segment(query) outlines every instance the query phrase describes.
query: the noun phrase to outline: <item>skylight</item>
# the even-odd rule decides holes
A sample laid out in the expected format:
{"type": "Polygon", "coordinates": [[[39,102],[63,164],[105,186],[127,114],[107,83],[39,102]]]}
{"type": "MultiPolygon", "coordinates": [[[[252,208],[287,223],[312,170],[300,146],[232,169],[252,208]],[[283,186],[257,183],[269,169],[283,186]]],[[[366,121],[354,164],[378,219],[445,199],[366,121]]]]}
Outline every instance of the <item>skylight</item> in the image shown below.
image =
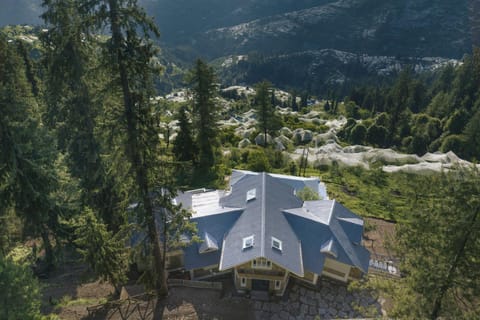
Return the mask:
{"type": "Polygon", "coordinates": [[[256,198],[256,188],[252,189],[248,191],[247,192],[246,197],[246,201],[248,201],[252,200],[256,198]]]}
{"type": "Polygon", "coordinates": [[[282,241],[274,237],[271,238],[272,242],[272,248],[274,248],[278,250],[282,251],[282,241]]]}
{"type": "Polygon", "coordinates": [[[245,249],[250,248],[254,246],[254,235],[250,235],[252,236],[244,237],[243,240],[243,249],[245,249]]]}

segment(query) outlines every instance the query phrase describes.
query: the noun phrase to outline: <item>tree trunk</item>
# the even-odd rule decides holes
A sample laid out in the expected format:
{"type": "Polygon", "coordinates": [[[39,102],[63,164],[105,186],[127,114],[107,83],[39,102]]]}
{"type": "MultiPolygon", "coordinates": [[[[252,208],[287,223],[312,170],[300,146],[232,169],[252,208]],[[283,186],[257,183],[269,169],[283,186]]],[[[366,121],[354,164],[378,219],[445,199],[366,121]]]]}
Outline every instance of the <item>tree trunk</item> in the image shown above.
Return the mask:
{"type": "Polygon", "coordinates": [[[159,237],[155,222],[155,218],[147,177],[147,169],[142,157],[141,152],[137,147],[137,143],[138,133],[136,123],[136,116],[134,110],[134,104],[130,90],[129,81],[127,71],[126,62],[122,53],[122,43],[123,36],[120,29],[117,0],[108,0],[110,8],[110,19],[114,54],[119,71],[122,90],[123,94],[125,111],[125,116],[127,123],[127,140],[128,138],[127,152],[136,175],[136,180],[144,206],[149,238],[153,249],[155,278],[154,281],[158,294],[163,296],[169,293],[166,281],[165,272],[162,263],[163,261],[159,237]]]}
{"type": "Polygon", "coordinates": [[[49,271],[53,268],[54,264],[54,259],[52,246],[49,237],[48,231],[47,229],[43,227],[41,233],[41,235],[43,242],[45,250],[45,254],[47,266],[47,271],[49,271]]]}

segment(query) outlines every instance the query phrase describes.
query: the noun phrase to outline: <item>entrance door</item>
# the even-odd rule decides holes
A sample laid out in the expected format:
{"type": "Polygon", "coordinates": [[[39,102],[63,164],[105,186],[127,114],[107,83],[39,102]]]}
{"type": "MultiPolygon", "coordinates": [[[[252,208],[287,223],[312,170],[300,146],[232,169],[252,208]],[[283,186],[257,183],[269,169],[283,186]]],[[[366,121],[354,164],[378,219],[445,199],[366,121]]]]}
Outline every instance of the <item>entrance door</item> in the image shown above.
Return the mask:
{"type": "Polygon", "coordinates": [[[269,282],[268,280],[264,280],[252,279],[252,290],[261,291],[268,291],[269,289],[269,282]]]}

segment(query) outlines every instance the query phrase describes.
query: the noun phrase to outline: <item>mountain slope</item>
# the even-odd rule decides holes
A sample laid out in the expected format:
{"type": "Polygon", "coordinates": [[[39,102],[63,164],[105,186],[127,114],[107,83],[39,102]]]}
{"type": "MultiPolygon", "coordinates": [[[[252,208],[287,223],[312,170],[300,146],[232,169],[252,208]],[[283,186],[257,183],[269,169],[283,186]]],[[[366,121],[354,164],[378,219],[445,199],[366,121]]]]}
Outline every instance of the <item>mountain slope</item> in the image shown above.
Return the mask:
{"type": "Polygon", "coordinates": [[[379,2],[375,0],[340,0],[314,7],[266,17],[233,26],[213,29],[195,36],[195,48],[200,52],[214,56],[229,54],[243,54],[253,51],[265,53],[280,53],[331,48],[345,51],[375,55],[426,56],[460,57],[471,50],[472,26],[470,20],[468,0],[450,1],[407,0],[392,0],[379,2]]]}

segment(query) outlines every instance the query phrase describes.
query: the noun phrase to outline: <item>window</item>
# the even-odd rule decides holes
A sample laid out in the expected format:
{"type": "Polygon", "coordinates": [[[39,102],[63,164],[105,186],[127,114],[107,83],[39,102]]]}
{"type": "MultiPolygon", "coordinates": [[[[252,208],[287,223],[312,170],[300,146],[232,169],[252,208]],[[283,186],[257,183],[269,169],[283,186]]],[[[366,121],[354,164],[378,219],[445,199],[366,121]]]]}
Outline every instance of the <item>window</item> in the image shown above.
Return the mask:
{"type": "Polygon", "coordinates": [[[274,237],[272,237],[272,248],[274,248],[278,250],[282,251],[282,241],[274,237]]]}
{"type": "Polygon", "coordinates": [[[252,260],[252,265],[251,263],[252,268],[263,269],[271,269],[272,266],[270,261],[264,258],[259,258],[252,260]]]}
{"type": "Polygon", "coordinates": [[[241,277],[240,282],[241,287],[246,287],[247,285],[247,281],[245,277],[241,277]]]}
{"type": "Polygon", "coordinates": [[[274,286],[275,290],[280,290],[282,282],[279,280],[275,280],[274,286]]]}
{"type": "Polygon", "coordinates": [[[245,249],[250,248],[254,246],[254,236],[252,235],[244,238],[243,239],[243,249],[245,249]]]}
{"type": "Polygon", "coordinates": [[[256,198],[256,189],[254,189],[256,188],[252,189],[248,191],[247,190],[246,199],[247,202],[256,198]]]}

